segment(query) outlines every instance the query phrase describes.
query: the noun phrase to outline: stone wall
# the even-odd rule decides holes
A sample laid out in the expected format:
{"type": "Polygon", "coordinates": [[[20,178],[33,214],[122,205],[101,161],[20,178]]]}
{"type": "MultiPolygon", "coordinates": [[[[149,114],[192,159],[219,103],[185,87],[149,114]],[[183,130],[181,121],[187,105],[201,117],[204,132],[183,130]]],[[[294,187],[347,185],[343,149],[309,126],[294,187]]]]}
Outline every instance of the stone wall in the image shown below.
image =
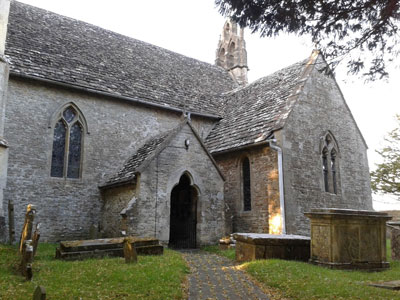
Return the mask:
{"type": "Polygon", "coordinates": [[[281,133],[277,133],[278,144],[283,148],[284,179],[287,232],[291,234],[309,234],[310,225],[303,213],[311,208],[335,207],[340,208],[363,209],[372,209],[372,203],[368,163],[365,143],[346,103],[334,79],[317,70],[321,65],[321,59],[319,59],[309,77],[281,133]],[[332,133],[338,145],[338,194],[325,192],[323,179],[322,160],[320,145],[320,140],[328,131],[332,133]]]}
{"type": "Polygon", "coordinates": [[[177,135],[171,140],[169,144],[147,167],[140,175],[140,189],[135,207],[137,212],[131,215],[129,234],[140,236],[157,237],[163,244],[168,244],[169,238],[169,232],[171,201],[171,192],[174,186],[178,184],[180,178],[185,172],[191,179],[191,185],[198,191],[197,210],[197,246],[216,243],[225,233],[224,223],[225,221],[223,188],[224,182],[210,158],[200,143],[195,137],[189,126],[185,125],[177,135]],[[187,150],[184,143],[187,138],[191,143],[187,150]]]}
{"type": "Polygon", "coordinates": [[[101,223],[101,232],[103,237],[114,237],[121,236],[121,231],[123,226],[122,222],[121,211],[127,207],[130,202],[135,196],[136,189],[135,191],[136,186],[132,184],[106,189],[102,193],[102,197],[103,201],[101,223]]]}
{"type": "Polygon", "coordinates": [[[225,200],[228,206],[226,213],[226,226],[228,232],[242,232],[269,233],[270,228],[269,223],[270,217],[280,212],[279,197],[279,184],[277,164],[277,153],[268,147],[262,146],[245,150],[216,155],[215,158],[226,179],[225,188],[225,200]],[[251,211],[243,211],[243,197],[241,173],[241,161],[246,156],[250,159],[251,203],[251,211]]]}
{"type": "MultiPolygon", "coordinates": [[[[143,141],[154,135],[175,127],[181,120],[181,116],[175,113],[137,105],[114,99],[76,91],[34,81],[27,81],[11,77],[9,82],[5,129],[5,137],[9,144],[8,182],[4,194],[3,208],[11,198],[15,205],[16,234],[21,231],[26,204],[31,203],[37,205],[38,213],[36,219],[42,223],[41,232],[43,240],[53,241],[88,237],[91,223],[97,225],[100,220],[101,202],[98,186],[108,174],[115,172],[143,141]],[[86,119],[89,133],[84,136],[82,178],[78,179],[63,179],[50,177],[50,169],[54,120],[50,119],[64,104],[72,101],[79,107],[86,119]]],[[[203,132],[209,132],[212,122],[204,122],[203,132]]],[[[196,125],[201,128],[201,118],[196,125]]]]}

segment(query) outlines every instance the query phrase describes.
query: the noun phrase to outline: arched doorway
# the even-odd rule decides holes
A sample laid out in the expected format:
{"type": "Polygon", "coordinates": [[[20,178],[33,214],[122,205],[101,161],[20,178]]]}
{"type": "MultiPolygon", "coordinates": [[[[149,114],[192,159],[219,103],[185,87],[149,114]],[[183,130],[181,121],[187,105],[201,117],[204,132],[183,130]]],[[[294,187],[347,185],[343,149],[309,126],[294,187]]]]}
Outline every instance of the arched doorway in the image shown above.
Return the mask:
{"type": "Polygon", "coordinates": [[[196,189],[190,185],[190,179],[187,174],[183,174],[179,180],[179,184],[172,189],[171,194],[170,228],[170,232],[169,247],[176,248],[196,248],[196,235],[197,213],[197,202],[198,194],[196,189]]]}

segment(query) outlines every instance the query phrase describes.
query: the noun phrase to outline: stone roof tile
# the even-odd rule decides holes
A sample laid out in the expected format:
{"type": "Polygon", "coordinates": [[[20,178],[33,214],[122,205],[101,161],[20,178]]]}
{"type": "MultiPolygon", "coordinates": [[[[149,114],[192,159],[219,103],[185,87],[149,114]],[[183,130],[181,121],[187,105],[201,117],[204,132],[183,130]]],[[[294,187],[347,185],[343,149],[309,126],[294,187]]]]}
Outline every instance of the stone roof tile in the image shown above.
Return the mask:
{"type": "Polygon", "coordinates": [[[228,91],[236,87],[234,82],[228,73],[220,67],[214,66],[135,39],[118,34],[84,22],[76,20],[25,4],[13,0],[11,4],[5,54],[10,62],[10,68],[11,74],[19,74],[41,78],[108,93],[113,95],[127,97],[165,106],[201,113],[214,114],[219,114],[220,96],[222,92],[228,91]]]}
{"type": "Polygon", "coordinates": [[[264,141],[272,134],[273,130],[277,130],[282,124],[282,119],[285,119],[290,111],[291,103],[290,96],[296,94],[296,89],[299,85],[307,60],[305,60],[276,72],[266,77],[262,78],[243,88],[237,89],[224,95],[225,99],[224,106],[225,113],[222,120],[218,122],[210,133],[206,140],[206,144],[211,153],[223,152],[236,148],[254,144],[264,141]]]}
{"type": "Polygon", "coordinates": [[[151,138],[144,143],[124,164],[122,168],[115,174],[108,178],[104,183],[100,185],[100,188],[119,185],[120,184],[129,182],[134,180],[139,169],[144,163],[152,158],[164,141],[166,141],[168,137],[171,133],[176,131],[176,129],[164,133],[151,138]]]}

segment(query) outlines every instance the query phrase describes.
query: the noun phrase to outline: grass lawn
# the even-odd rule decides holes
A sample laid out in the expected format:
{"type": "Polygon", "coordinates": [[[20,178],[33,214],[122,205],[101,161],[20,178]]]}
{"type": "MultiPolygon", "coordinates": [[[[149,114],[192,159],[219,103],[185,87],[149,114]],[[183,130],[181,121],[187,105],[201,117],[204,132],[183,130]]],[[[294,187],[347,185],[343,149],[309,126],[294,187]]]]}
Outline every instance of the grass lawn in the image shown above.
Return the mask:
{"type": "Polygon", "coordinates": [[[90,260],[66,262],[54,259],[56,244],[40,244],[33,266],[33,282],[26,282],[22,276],[18,274],[15,267],[18,263],[17,248],[0,244],[0,299],[4,300],[9,299],[31,299],[37,285],[45,286],[48,300],[59,299],[170,299],[183,299],[185,295],[183,286],[188,269],[184,261],[179,253],[165,248],[163,256],[139,256],[137,264],[125,264],[123,258],[89,259],[90,260]]]}
{"type": "MultiPolygon", "coordinates": [[[[264,286],[266,290],[271,291],[271,299],[279,299],[283,298],[288,299],[304,300],[319,299],[383,299],[387,300],[392,299],[400,299],[400,291],[395,291],[367,286],[370,282],[400,280],[400,261],[391,261],[389,254],[390,269],[382,272],[371,272],[349,271],[332,270],[302,262],[288,261],[275,259],[263,260],[259,260],[243,264],[243,268],[254,278],[264,286]]],[[[219,251],[217,246],[204,248],[204,250],[219,254],[230,258],[234,258],[234,250],[219,251]]]]}

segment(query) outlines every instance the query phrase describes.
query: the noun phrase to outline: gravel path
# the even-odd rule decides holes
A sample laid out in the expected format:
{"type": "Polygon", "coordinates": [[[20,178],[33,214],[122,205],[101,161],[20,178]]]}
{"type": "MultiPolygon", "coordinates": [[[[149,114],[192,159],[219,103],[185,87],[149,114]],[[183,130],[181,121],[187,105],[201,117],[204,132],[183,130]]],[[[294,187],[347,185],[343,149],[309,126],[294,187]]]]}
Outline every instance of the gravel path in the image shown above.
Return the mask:
{"type": "Polygon", "coordinates": [[[189,300],[225,300],[227,299],[232,300],[241,299],[245,300],[262,299],[268,300],[268,298],[258,286],[253,283],[245,272],[236,268],[237,264],[226,258],[200,250],[189,250],[185,251],[181,251],[191,270],[189,277],[189,300]]]}

